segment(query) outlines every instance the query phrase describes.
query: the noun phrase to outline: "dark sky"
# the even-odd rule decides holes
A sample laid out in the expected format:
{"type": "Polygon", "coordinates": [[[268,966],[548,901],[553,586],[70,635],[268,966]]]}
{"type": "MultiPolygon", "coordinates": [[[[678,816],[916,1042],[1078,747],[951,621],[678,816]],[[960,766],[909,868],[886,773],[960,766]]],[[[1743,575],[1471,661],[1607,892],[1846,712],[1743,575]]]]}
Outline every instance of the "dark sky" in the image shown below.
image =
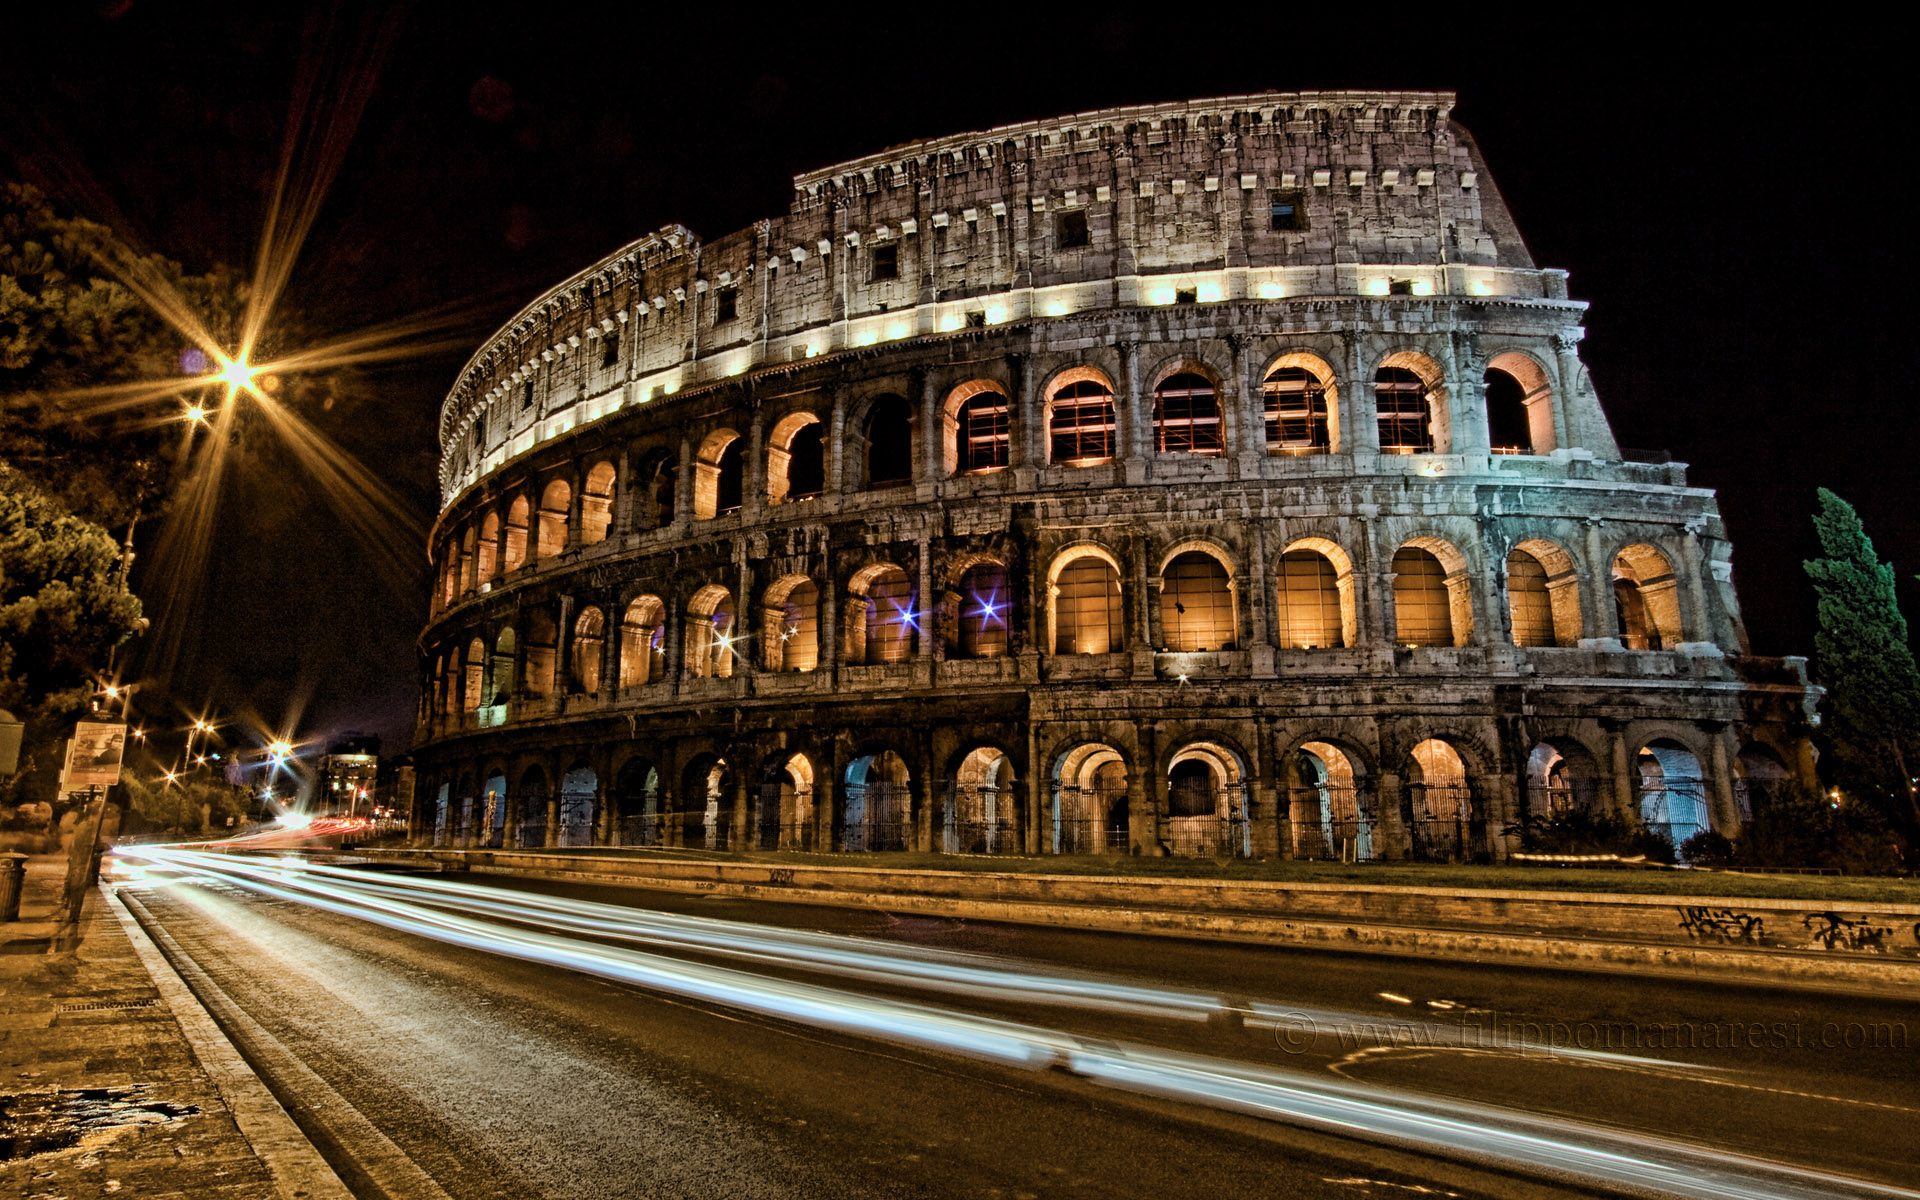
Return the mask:
{"type": "MultiPolygon", "coordinates": [[[[66,205],[194,268],[251,261],[296,79],[307,70],[335,89],[386,38],[369,97],[286,304],[306,329],[343,331],[451,302],[472,305],[463,351],[359,374],[341,403],[307,415],[432,517],[436,408],[469,349],[526,301],[595,258],[672,220],[713,238],[786,209],[792,174],[909,140],[1106,106],[1259,91],[1346,88],[1451,88],[1539,265],[1570,269],[1572,295],[1592,302],[1583,354],[1622,445],[1672,450],[1696,484],[1717,489],[1735,547],[1736,581],[1758,653],[1809,653],[1813,605],[1798,562],[1814,550],[1808,520],[1817,484],[1847,495],[1908,584],[1920,566],[1920,522],[1910,501],[1917,408],[1895,340],[1896,295],[1909,285],[1913,221],[1895,200],[1913,143],[1892,45],[1781,24],[1516,22],[1474,9],[1340,10],[1338,22],[1175,7],[1123,15],[1077,7],[1060,16],[969,6],[793,9],[776,21],[746,10],[558,5],[417,4],[371,16],[350,6],[196,5],[118,0],[24,23],[0,70],[7,103],[0,169],[45,186],[66,205]]],[[[213,603],[170,690],[232,710],[248,699],[270,721],[302,703],[301,734],[366,728],[403,746],[415,699],[414,641],[425,612],[425,580],[387,581],[284,464],[266,457],[234,482],[208,583],[213,603]]]]}

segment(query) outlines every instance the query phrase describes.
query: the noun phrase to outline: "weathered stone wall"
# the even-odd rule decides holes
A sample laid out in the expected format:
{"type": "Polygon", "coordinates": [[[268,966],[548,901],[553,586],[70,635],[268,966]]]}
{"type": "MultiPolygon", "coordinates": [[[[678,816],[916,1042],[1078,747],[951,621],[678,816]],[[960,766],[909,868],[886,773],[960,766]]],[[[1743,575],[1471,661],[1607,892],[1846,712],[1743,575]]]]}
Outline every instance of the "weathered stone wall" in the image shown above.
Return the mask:
{"type": "Polygon", "coordinates": [[[1794,665],[1749,658],[1731,583],[1730,550],[1711,493],[1686,486],[1684,466],[1623,460],[1578,355],[1584,304],[1566,299],[1565,273],[1534,268],[1444,93],[1254,97],[1101,113],[928,142],[799,177],[790,215],[706,245],[678,226],[635,244],[553,290],[482,348],[447,400],[433,618],[425,634],[420,793],[446,838],[510,843],[517,836],[851,847],[855,826],[920,848],[966,848],[982,824],[993,848],[1497,857],[1553,790],[1633,816],[1644,809],[1655,742],[1691,761],[1683,782],[1715,829],[1734,829],[1754,771],[1805,772],[1804,680],[1794,665]],[[1060,653],[1053,640],[1061,565],[1093,556],[1115,568],[1122,620],[1110,653],[1060,653]],[[1304,546],[1339,572],[1340,645],[1291,646],[1279,623],[1281,558],[1304,546]],[[1181,651],[1165,624],[1173,559],[1191,550],[1220,564],[1230,619],[1224,644],[1181,651]],[[1410,647],[1396,610],[1397,551],[1427,550],[1444,571],[1449,636],[1410,647]],[[1113,453],[1054,462],[1052,437],[1062,390],[1084,382],[1112,392],[1113,453]],[[1263,388],[1295,367],[1325,391],[1326,438],[1312,447],[1273,441],[1263,388]],[[982,562],[1005,568],[1005,654],[969,658],[959,628],[971,603],[961,574],[982,562]],[[1199,382],[1217,411],[1218,452],[1168,452],[1158,389],[1176,377],[1199,382]],[[1552,575],[1553,644],[1516,645],[1507,562],[1522,544],[1552,575]],[[1417,378],[1424,452],[1387,453],[1376,403],[1383,369],[1417,378]],[[897,661],[867,661],[870,588],[897,567],[911,627],[897,661]],[[816,668],[795,674],[782,658],[785,598],[808,582],[818,595],[816,668]],[[1005,399],[1004,462],[970,463],[959,418],[978,396],[1005,399]],[[1484,382],[1495,367],[1524,389],[1525,446],[1494,445],[1484,382]],[[1198,760],[1213,774],[1213,815],[1183,815],[1172,776],[1198,760]],[[897,407],[908,480],[878,488],[868,477],[897,407]],[[1443,786],[1424,779],[1414,748],[1436,738],[1457,755],[1461,776],[1443,786]],[[791,475],[802,432],[820,435],[818,494],[800,494],[791,475]],[[961,763],[982,746],[1005,758],[1011,779],[974,782],[961,763]],[[1530,758],[1543,745],[1566,759],[1575,781],[1550,785],[1530,758]],[[1432,813],[1449,788],[1468,798],[1450,831],[1432,813]],[[1328,756],[1344,756],[1344,783],[1315,774],[1328,756]],[[488,778],[513,821],[488,818],[488,778]]]}

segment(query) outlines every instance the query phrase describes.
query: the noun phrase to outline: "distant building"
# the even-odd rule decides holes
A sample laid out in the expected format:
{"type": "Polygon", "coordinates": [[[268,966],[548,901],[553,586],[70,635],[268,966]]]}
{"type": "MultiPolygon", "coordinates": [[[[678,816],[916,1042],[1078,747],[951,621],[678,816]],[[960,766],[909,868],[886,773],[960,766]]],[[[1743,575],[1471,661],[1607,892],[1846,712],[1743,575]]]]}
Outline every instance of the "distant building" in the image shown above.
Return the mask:
{"type": "Polygon", "coordinates": [[[343,740],[332,745],[320,762],[318,804],[326,810],[350,813],[364,810],[377,803],[377,780],[379,765],[380,738],[349,733],[343,740]]]}

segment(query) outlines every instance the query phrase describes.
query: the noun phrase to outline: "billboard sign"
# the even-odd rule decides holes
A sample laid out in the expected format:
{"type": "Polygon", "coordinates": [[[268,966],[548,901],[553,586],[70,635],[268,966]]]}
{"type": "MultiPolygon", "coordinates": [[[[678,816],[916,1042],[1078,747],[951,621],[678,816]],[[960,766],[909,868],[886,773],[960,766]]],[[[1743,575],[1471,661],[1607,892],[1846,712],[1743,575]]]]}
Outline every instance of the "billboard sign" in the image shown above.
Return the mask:
{"type": "Polygon", "coordinates": [[[78,722],[70,747],[64,782],[67,788],[108,787],[118,783],[124,753],[127,727],[124,723],[94,722],[78,722]]]}

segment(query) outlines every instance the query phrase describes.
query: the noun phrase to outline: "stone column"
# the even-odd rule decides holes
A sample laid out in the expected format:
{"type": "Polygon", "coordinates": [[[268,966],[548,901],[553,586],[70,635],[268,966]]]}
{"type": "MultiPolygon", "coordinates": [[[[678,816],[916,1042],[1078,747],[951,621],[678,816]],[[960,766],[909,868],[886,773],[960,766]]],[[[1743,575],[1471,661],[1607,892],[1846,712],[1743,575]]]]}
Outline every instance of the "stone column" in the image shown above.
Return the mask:
{"type": "MultiPolygon", "coordinates": [[[[1223,415],[1230,406],[1235,418],[1233,433],[1227,452],[1238,463],[1238,474],[1242,477],[1259,477],[1266,453],[1265,420],[1261,388],[1249,378],[1248,348],[1250,341],[1247,335],[1235,332],[1229,335],[1227,340],[1231,351],[1230,396],[1222,396],[1223,415]]],[[[1234,194],[1238,195],[1237,180],[1234,180],[1234,194]]]]}
{"type": "Polygon", "coordinates": [[[1586,520],[1586,555],[1590,585],[1585,589],[1586,601],[1584,615],[1588,639],[1613,639],[1617,650],[1620,631],[1612,591],[1612,563],[1606,554],[1602,534],[1602,521],[1596,518],[1586,520]]]}
{"type": "Polygon", "coordinates": [[[1276,674],[1276,650],[1269,610],[1270,603],[1275,593],[1275,581],[1268,569],[1265,545],[1266,525],[1255,519],[1250,524],[1248,582],[1238,592],[1248,607],[1248,623],[1250,630],[1251,671],[1254,678],[1273,678],[1276,674]]]}
{"type": "Polygon", "coordinates": [[[1116,382],[1115,397],[1118,451],[1123,480],[1130,485],[1141,485],[1147,479],[1151,437],[1150,414],[1143,412],[1143,402],[1138,383],[1137,345],[1130,341],[1121,341],[1115,347],[1119,355],[1120,378],[1116,382]]]}
{"type": "Polygon", "coordinates": [[[765,413],[756,404],[752,408],[747,435],[748,445],[742,483],[742,526],[748,526],[764,520],[768,504],[768,457],[766,445],[765,413]]]}
{"type": "Polygon", "coordinates": [[[1379,431],[1373,381],[1366,372],[1359,339],[1351,334],[1343,334],[1345,352],[1343,366],[1347,377],[1342,392],[1342,421],[1343,449],[1356,456],[1379,454],[1379,431]]]}

